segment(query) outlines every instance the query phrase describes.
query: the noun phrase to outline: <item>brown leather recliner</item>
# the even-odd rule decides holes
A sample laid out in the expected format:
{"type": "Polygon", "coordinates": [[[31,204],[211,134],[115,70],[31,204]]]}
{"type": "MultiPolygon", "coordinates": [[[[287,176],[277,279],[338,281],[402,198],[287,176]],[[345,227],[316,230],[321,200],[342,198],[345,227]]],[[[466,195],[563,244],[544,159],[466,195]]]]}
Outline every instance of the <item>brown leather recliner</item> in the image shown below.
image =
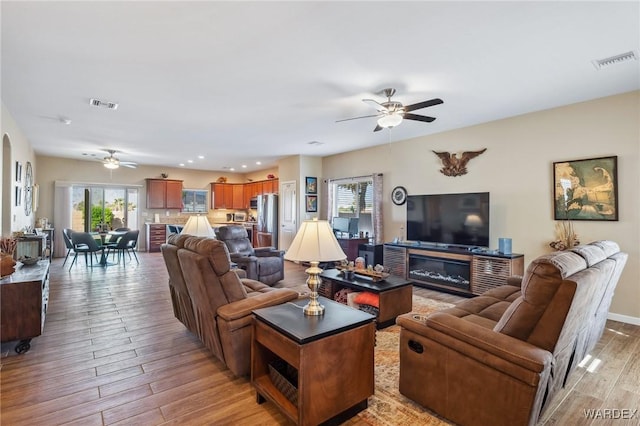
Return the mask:
{"type": "Polygon", "coordinates": [[[400,342],[400,393],[454,422],[463,425],[534,425],[559,389],[563,387],[568,376],[601,335],[612,294],[627,259],[627,254],[620,252],[617,244],[610,241],[600,241],[568,251],[554,253],[537,258],[530,264],[522,280],[511,280],[510,284],[493,289],[478,297],[461,302],[452,308],[423,317],[406,314],[398,317],[397,322],[401,327],[400,342]]]}
{"type": "MultiPolygon", "coordinates": [[[[168,253],[164,260],[171,258],[170,254],[176,249],[179,267],[193,308],[195,332],[206,347],[237,376],[248,375],[250,370],[252,310],[279,304],[298,298],[298,293],[294,290],[272,288],[255,280],[241,279],[231,268],[229,253],[224,243],[211,238],[179,235],[170,237],[167,243],[160,247],[163,253],[168,253]]],[[[167,268],[175,268],[175,263],[168,261],[167,268]]],[[[179,281],[172,279],[178,274],[174,273],[169,280],[173,284],[179,281]]],[[[180,295],[181,307],[186,303],[180,295]]]]}
{"type": "Polygon", "coordinates": [[[192,302],[183,276],[178,257],[178,250],[184,247],[184,242],[190,235],[171,233],[167,239],[167,244],[161,244],[161,250],[169,276],[169,285],[173,309],[175,317],[184,324],[187,329],[193,333],[197,333],[197,327],[192,302]]]}
{"type": "Polygon", "coordinates": [[[272,285],[284,278],[284,251],[278,250],[272,247],[262,247],[254,248],[249,240],[247,231],[243,226],[231,225],[221,227],[217,229],[216,234],[217,238],[225,243],[229,251],[232,261],[236,263],[238,267],[246,271],[248,278],[256,280],[269,285],[272,285]]]}

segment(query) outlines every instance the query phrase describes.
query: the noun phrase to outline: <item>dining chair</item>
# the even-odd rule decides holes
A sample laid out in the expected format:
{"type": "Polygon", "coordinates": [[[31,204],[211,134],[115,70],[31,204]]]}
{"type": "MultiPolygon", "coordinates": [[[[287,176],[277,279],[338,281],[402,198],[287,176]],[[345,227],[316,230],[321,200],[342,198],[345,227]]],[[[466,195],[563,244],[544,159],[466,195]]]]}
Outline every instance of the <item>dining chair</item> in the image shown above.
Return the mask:
{"type": "Polygon", "coordinates": [[[121,236],[117,243],[107,245],[106,248],[107,249],[106,256],[107,258],[112,249],[114,250],[118,258],[117,263],[121,262],[119,261],[121,256],[124,264],[124,256],[125,252],[129,255],[130,260],[132,252],[138,264],[140,264],[135,251],[139,235],[139,230],[134,230],[132,231],[128,231],[125,235],[121,236]]]}
{"type": "Polygon", "coordinates": [[[73,232],[73,230],[69,228],[65,228],[67,229],[63,229],[63,237],[65,244],[67,250],[65,258],[62,266],[64,266],[70,254],[73,250],[74,248],[73,244],[71,240],[71,235],[73,232]]]}
{"type": "Polygon", "coordinates": [[[90,233],[84,232],[73,232],[71,235],[71,240],[75,254],[69,270],[71,270],[77,259],[78,253],[84,253],[85,258],[85,262],[88,266],[87,254],[89,254],[91,265],[93,268],[93,257],[95,256],[97,261],[98,260],[96,252],[102,252],[100,262],[104,259],[104,246],[98,243],[90,233]]]}
{"type": "MultiPolygon", "coordinates": [[[[122,236],[123,235],[111,235],[106,243],[108,244],[113,243],[117,243],[118,241],[122,236]]],[[[117,232],[121,232],[130,231],[130,228],[126,227],[121,227],[113,230],[113,231],[117,232]]]]}

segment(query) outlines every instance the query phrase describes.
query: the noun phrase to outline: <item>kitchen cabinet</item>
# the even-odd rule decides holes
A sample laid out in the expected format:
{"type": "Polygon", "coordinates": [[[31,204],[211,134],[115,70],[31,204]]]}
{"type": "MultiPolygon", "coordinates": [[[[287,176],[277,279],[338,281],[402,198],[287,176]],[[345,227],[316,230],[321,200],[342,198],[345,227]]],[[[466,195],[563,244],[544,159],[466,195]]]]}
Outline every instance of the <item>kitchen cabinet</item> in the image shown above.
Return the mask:
{"type": "Polygon", "coordinates": [[[232,209],[247,209],[249,204],[245,205],[244,200],[244,184],[232,184],[232,209]]]}
{"type": "Polygon", "coordinates": [[[182,191],[183,181],[179,180],[157,179],[146,179],[147,183],[147,208],[152,209],[182,209],[182,191]]]}
{"type": "Polygon", "coordinates": [[[277,179],[271,179],[262,182],[262,194],[277,194],[279,191],[279,180],[277,179]]]}
{"type": "Polygon", "coordinates": [[[260,195],[265,194],[278,193],[279,187],[279,179],[271,179],[263,181],[253,182],[245,184],[223,183],[211,183],[211,206],[215,209],[228,209],[245,210],[250,208],[250,200],[260,195]]]}
{"type": "Polygon", "coordinates": [[[233,188],[232,184],[222,183],[212,183],[211,186],[212,190],[211,191],[212,207],[215,209],[231,209],[233,205],[233,188]]]}

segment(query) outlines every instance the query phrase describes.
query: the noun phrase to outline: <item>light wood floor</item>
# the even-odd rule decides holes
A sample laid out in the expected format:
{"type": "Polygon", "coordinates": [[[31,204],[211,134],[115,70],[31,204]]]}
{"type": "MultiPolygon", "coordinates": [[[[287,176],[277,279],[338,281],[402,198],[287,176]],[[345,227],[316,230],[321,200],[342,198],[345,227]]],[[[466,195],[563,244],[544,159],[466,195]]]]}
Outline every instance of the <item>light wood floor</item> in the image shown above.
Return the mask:
{"type": "MultiPolygon", "coordinates": [[[[61,267],[62,259],[55,259],[51,268],[50,303],[43,335],[33,339],[31,350],[23,355],[5,354],[14,348],[4,343],[0,374],[0,424],[5,425],[50,425],[59,424],[96,425],[223,424],[269,425],[288,424],[286,420],[271,403],[256,404],[254,392],[247,378],[236,378],[201,345],[173,316],[167,282],[167,273],[160,253],[139,253],[140,265],[112,266],[105,268],[86,268],[82,260],[69,272],[61,267]]],[[[581,410],[588,408],[632,409],[640,407],[640,328],[610,321],[610,327],[592,355],[600,362],[592,374],[586,367],[573,376],[571,382],[548,417],[543,420],[548,424],[589,424],[581,410]]],[[[303,268],[287,262],[286,280],[280,286],[295,286],[305,283],[303,268]]],[[[416,287],[415,293],[450,302],[461,300],[457,297],[416,287]]],[[[363,425],[363,421],[353,418],[348,425],[363,425]]],[[[631,424],[640,423],[637,413],[631,424]]]]}

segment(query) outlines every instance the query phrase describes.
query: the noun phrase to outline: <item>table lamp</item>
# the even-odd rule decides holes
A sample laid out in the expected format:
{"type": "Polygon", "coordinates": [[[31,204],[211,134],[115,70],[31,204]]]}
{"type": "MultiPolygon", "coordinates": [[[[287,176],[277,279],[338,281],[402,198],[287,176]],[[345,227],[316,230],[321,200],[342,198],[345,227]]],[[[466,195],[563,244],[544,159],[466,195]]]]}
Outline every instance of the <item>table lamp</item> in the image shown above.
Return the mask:
{"type": "Polygon", "coordinates": [[[318,266],[320,262],[330,262],[343,260],[347,257],[338,242],[328,221],[314,219],[304,221],[297,233],[291,245],[284,256],[285,259],[295,261],[309,261],[312,266],[304,271],[308,274],[307,284],[311,291],[309,302],[304,306],[303,311],[305,315],[322,315],[325,307],[318,302],[318,290],[321,283],[321,279],[319,275],[323,270],[318,266]]]}
{"type": "Polygon", "coordinates": [[[215,234],[206,216],[197,215],[195,216],[190,216],[184,227],[181,232],[181,234],[190,234],[188,235],[207,237],[215,238],[215,234]]]}

